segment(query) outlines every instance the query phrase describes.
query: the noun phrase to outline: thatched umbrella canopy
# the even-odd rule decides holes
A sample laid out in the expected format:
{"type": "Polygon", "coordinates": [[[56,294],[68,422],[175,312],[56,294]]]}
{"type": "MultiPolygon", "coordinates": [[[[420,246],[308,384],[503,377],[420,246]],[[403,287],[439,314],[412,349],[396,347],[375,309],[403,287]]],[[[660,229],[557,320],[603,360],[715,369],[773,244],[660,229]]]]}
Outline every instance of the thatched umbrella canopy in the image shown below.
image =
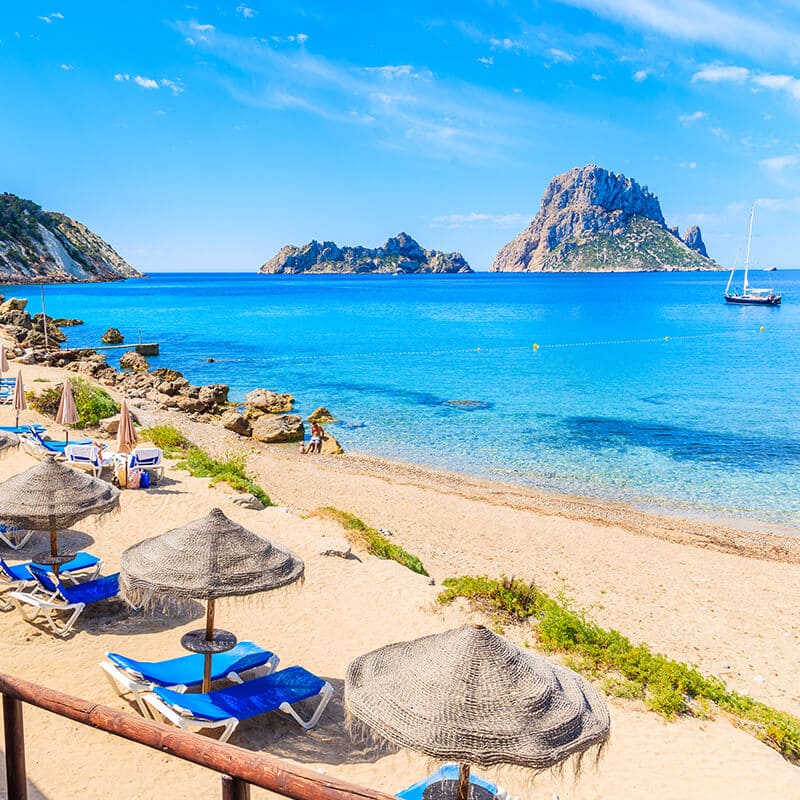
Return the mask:
{"type": "Polygon", "coordinates": [[[55,460],[54,456],[49,456],[35,466],[0,483],[0,519],[12,526],[37,531],[50,531],[51,556],[58,556],[57,533],[58,529],[66,529],[88,516],[107,513],[118,508],[120,494],[119,490],[107,483],[55,460]]]}
{"type": "MultiPolygon", "coordinates": [[[[250,531],[227,517],[220,509],[213,509],[207,516],[132,546],[122,553],[120,584],[123,595],[134,605],[172,605],[198,600],[207,600],[205,639],[208,652],[197,646],[206,656],[206,679],[210,676],[211,657],[215,640],[214,621],[214,604],[217,599],[228,597],[240,597],[282,588],[303,577],[304,562],[291,551],[250,531]]],[[[210,690],[210,680],[204,680],[203,691],[210,690]]],[[[236,642],[229,633],[228,642],[236,642]]]]}
{"type": "Polygon", "coordinates": [[[19,437],[10,432],[0,431],[0,454],[6,454],[11,449],[18,446],[20,442],[19,437]]]}
{"type": "Polygon", "coordinates": [[[482,626],[466,626],[443,633],[389,645],[361,656],[349,664],[345,681],[345,698],[348,714],[375,734],[397,744],[437,759],[458,761],[462,765],[458,791],[465,799],[469,783],[469,764],[491,765],[508,764],[542,770],[605,742],[610,730],[609,712],[600,693],[579,674],[523,649],[482,626]]]}

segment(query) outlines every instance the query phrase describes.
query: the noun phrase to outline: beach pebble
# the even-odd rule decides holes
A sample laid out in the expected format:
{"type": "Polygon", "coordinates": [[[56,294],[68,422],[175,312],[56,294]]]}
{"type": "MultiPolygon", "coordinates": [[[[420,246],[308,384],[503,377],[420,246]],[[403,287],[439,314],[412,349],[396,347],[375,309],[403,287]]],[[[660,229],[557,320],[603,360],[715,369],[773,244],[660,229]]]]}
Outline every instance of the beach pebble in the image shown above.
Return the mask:
{"type": "Polygon", "coordinates": [[[243,508],[254,510],[263,510],[265,507],[261,501],[253,495],[248,493],[236,495],[232,500],[233,503],[243,508]]]}
{"type": "Polygon", "coordinates": [[[320,555],[327,556],[335,556],[347,559],[351,557],[351,547],[348,541],[342,537],[325,537],[320,542],[319,551],[320,555]]]}
{"type": "Polygon", "coordinates": [[[763,676],[759,675],[755,675],[753,679],[754,681],[755,682],[761,684],[765,682],[765,678],[763,676]]]}

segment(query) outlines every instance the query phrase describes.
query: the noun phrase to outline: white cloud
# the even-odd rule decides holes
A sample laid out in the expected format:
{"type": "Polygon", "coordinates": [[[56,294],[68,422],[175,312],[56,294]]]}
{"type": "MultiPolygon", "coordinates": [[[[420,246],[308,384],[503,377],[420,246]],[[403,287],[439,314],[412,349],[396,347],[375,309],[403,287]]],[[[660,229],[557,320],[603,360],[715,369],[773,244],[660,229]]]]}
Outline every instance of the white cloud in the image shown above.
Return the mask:
{"type": "Polygon", "coordinates": [[[757,91],[763,89],[785,93],[795,100],[800,100],[800,79],[791,75],[756,72],[744,67],[718,64],[712,64],[703,67],[692,76],[692,83],[702,82],[717,83],[730,82],[749,86],[753,90],[757,91]]]}
{"type": "Polygon", "coordinates": [[[726,140],[730,139],[730,134],[724,129],[720,127],[713,127],[709,130],[713,135],[721,139],[726,140]]]}
{"type": "Polygon", "coordinates": [[[526,215],[519,213],[495,214],[471,212],[469,213],[456,213],[431,217],[431,227],[443,227],[456,229],[461,228],[517,228],[528,223],[534,215],[526,215]]]}
{"type": "Polygon", "coordinates": [[[215,30],[215,26],[211,24],[201,24],[193,21],[189,23],[190,29],[195,31],[202,32],[211,32],[215,30]]]}
{"type": "Polygon", "coordinates": [[[52,24],[52,20],[50,17],[46,16],[38,16],[37,18],[42,21],[48,24],[52,24]]]}
{"type": "Polygon", "coordinates": [[[575,61],[575,55],[558,48],[550,48],[549,53],[553,61],[560,62],[571,63],[575,61]]]}
{"type": "Polygon", "coordinates": [[[523,90],[522,89],[518,87],[514,87],[513,89],[512,87],[512,92],[516,94],[521,94],[523,90]]]}
{"type": "Polygon", "coordinates": [[[416,78],[421,77],[420,73],[415,70],[411,65],[387,65],[376,67],[365,67],[363,71],[378,73],[389,80],[409,77],[416,78]]]}
{"type": "Polygon", "coordinates": [[[154,116],[166,116],[167,112],[163,109],[159,109],[152,112],[154,116]]]}
{"type": "Polygon", "coordinates": [[[126,81],[130,80],[130,75],[127,73],[116,73],[114,76],[114,80],[117,81],[126,81]]]}
{"type": "Polygon", "coordinates": [[[646,80],[650,74],[650,70],[646,69],[642,69],[635,72],[632,79],[636,82],[642,82],[646,80]]]}
{"type": "Polygon", "coordinates": [[[55,12],[50,15],[52,18],[57,19],[63,20],[64,19],[64,15],[60,12],[55,12]]]}
{"type": "Polygon", "coordinates": [[[680,123],[684,126],[689,126],[693,123],[705,118],[707,116],[706,112],[698,110],[689,114],[683,114],[678,117],[680,123]]]}
{"type": "Polygon", "coordinates": [[[800,154],[790,154],[779,156],[763,159],[758,163],[762,166],[771,171],[782,171],[790,167],[800,165],[800,154]]]}
{"type": "Polygon", "coordinates": [[[520,41],[512,39],[508,37],[501,38],[491,37],[489,40],[489,44],[494,48],[506,50],[517,50],[522,48],[522,44],[520,41]]]}
{"type": "Polygon", "coordinates": [[[137,75],[133,78],[133,82],[141,87],[149,90],[152,89],[158,89],[160,84],[156,80],[137,75]]]}
{"type": "Polygon", "coordinates": [[[601,74],[597,73],[593,73],[590,78],[595,81],[601,81],[605,80],[605,76],[601,74]]]}
{"type": "Polygon", "coordinates": [[[260,42],[267,43],[271,40],[276,43],[297,43],[303,45],[308,41],[308,35],[304,33],[300,33],[296,34],[292,34],[284,36],[274,35],[270,36],[269,39],[260,38],[260,42]]]}
{"type": "Polygon", "coordinates": [[[37,18],[47,24],[51,24],[55,20],[64,20],[64,15],[60,12],[55,12],[45,16],[38,16],[37,18]]]}
{"type": "Polygon", "coordinates": [[[252,8],[245,5],[240,5],[236,7],[237,13],[241,14],[242,17],[247,18],[253,18],[257,12],[252,8]]]}
{"type": "MultiPolygon", "coordinates": [[[[292,109],[305,112],[334,123],[362,127],[364,135],[384,147],[414,151],[432,158],[444,156],[472,162],[498,159],[512,140],[527,136],[529,128],[539,119],[543,106],[482,86],[440,77],[407,64],[364,66],[327,58],[303,48],[276,48],[272,37],[262,41],[243,35],[233,35],[219,30],[206,42],[198,41],[196,46],[210,55],[220,66],[214,77],[237,101],[249,106],[271,110],[292,109]]],[[[189,33],[189,25],[185,21],[174,26],[184,37],[189,33]]]]}
{"type": "Polygon", "coordinates": [[[184,88],[181,82],[168,79],[162,78],[160,82],[162,87],[170,89],[175,96],[184,92],[184,88]]]}
{"type": "Polygon", "coordinates": [[[750,75],[750,71],[746,68],[734,66],[728,66],[720,64],[712,64],[704,67],[694,74],[692,78],[692,82],[702,81],[715,83],[720,82],[733,82],[742,83],[746,81],[750,75]]]}
{"type": "Polygon", "coordinates": [[[791,25],[776,3],[774,8],[761,4],[749,15],[732,4],[732,9],[725,8],[722,3],[709,0],[557,0],[562,4],[585,9],[601,17],[648,31],[655,31],[674,39],[721,47],[734,52],[744,52],[762,56],[767,53],[775,57],[778,53],[796,55],[800,53],[799,27],[791,25]]]}
{"type": "Polygon", "coordinates": [[[494,63],[494,58],[491,56],[487,57],[481,57],[477,59],[478,61],[479,62],[487,66],[492,66],[494,63]]]}
{"type": "Polygon", "coordinates": [[[697,167],[697,163],[695,161],[691,161],[687,162],[685,160],[684,162],[680,162],[679,166],[682,168],[690,169],[694,169],[697,167]]]}
{"type": "Polygon", "coordinates": [[[67,71],[71,71],[75,68],[72,65],[64,63],[63,62],[60,66],[61,69],[67,71]]]}

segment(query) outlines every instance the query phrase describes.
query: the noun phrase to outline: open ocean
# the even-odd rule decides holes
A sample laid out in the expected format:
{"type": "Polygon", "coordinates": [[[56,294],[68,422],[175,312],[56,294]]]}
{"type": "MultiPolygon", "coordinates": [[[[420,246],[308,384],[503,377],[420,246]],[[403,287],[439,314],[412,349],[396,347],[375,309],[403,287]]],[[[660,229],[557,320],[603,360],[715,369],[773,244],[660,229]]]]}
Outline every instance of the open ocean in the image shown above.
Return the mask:
{"type": "MultiPolygon", "coordinates": [[[[263,276],[255,274],[156,274],[147,279],[105,284],[46,286],[47,313],[55,317],[80,317],[87,324],[67,330],[72,345],[96,345],[108,326],[120,327],[127,340],[159,341],[162,355],[150,364],[177,367],[194,383],[227,382],[236,401],[257,386],[293,393],[299,414],[325,404],[342,422],[330,427],[345,448],[545,489],[631,502],[640,507],[758,521],[800,529],[800,270],[751,273],[755,285],[773,285],[785,295],[780,308],[727,306],[722,297],[728,273],[578,274],[485,274],[446,276],[263,276]]],[[[29,296],[31,313],[40,310],[40,287],[4,287],[4,296],[29,296]]]]}

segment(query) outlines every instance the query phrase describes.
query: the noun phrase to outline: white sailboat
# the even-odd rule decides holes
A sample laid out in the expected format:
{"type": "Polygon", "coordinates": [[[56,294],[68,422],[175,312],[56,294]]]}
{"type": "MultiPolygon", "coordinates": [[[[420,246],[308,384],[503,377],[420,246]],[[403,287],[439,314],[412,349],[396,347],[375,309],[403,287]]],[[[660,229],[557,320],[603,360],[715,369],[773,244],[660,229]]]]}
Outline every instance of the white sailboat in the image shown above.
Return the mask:
{"type": "Polygon", "coordinates": [[[749,285],[748,278],[750,259],[752,234],[755,208],[755,203],[751,209],[746,257],[744,269],[744,279],[742,289],[735,287],[731,291],[731,286],[735,270],[735,265],[731,271],[724,295],[726,302],[733,304],[768,305],[773,306],[780,305],[781,295],[775,293],[772,288],[756,288],[749,285]]]}

